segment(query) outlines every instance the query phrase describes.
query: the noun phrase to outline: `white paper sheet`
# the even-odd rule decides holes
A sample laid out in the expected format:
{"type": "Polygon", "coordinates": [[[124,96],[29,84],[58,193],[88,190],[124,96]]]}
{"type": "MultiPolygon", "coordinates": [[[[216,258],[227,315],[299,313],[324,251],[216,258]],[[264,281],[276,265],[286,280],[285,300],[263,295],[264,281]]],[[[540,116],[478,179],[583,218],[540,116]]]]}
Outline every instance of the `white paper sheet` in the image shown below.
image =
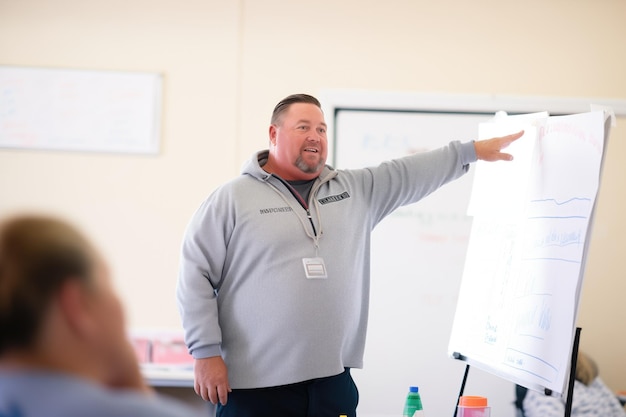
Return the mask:
{"type": "MultiPolygon", "coordinates": [[[[526,128],[528,137],[520,138],[520,147],[515,151],[522,163],[501,164],[490,171],[485,165],[480,176],[476,173],[471,205],[474,218],[449,349],[449,353],[458,352],[471,359],[473,363],[529,387],[545,387],[557,393],[563,393],[567,375],[584,262],[587,235],[598,188],[604,141],[604,112],[598,111],[568,116],[548,117],[544,122],[526,128]]],[[[505,118],[481,127],[481,133],[493,134],[515,127],[518,122],[505,118]]]]}

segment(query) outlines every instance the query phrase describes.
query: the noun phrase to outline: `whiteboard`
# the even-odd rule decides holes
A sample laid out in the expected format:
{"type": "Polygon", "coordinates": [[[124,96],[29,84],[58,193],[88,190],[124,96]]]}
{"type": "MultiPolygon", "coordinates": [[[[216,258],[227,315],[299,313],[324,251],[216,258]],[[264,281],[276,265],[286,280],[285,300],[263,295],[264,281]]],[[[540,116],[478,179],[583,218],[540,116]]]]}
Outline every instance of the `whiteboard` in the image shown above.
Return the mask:
{"type": "MultiPolygon", "coordinates": [[[[473,175],[471,170],[467,175],[443,187],[418,203],[399,208],[377,225],[372,234],[371,251],[371,291],[368,333],[363,370],[354,370],[353,375],[360,392],[359,415],[399,415],[405,392],[410,385],[419,385],[427,415],[452,415],[465,365],[449,358],[446,354],[471,226],[471,218],[466,215],[473,175]]],[[[477,137],[479,123],[491,119],[492,114],[370,110],[339,110],[335,118],[335,167],[341,169],[376,165],[384,160],[440,147],[455,139],[466,141],[477,137]]],[[[482,389],[479,393],[511,403],[513,394],[512,384],[498,384],[497,391],[482,389]]]]}
{"type": "Polygon", "coordinates": [[[159,152],[161,97],[162,80],[160,75],[155,73],[100,71],[0,66],[0,147],[8,148],[102,152],[145,153],[152,154],[159,152]]]}

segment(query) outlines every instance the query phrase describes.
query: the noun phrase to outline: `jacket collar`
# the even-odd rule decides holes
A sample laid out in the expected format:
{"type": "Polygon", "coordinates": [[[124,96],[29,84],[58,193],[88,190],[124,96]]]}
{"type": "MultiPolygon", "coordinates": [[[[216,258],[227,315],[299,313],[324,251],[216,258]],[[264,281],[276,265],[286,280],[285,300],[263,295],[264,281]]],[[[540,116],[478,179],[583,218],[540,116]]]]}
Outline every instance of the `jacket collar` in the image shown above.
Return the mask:
{"type": "MultiPolygon", "coordinates": [[[[272,176],[261,167],[268,161],[269,150],[265,149],[254,153],[247,163],[245,163],[242,169],[242,174],[250,175],[262,181],[266,181],[272,176]]],[[[337,171],[329,165],[326,165],[318,177],[321,182],[326,182],[333,178],[337,175],[337,171]]]]}

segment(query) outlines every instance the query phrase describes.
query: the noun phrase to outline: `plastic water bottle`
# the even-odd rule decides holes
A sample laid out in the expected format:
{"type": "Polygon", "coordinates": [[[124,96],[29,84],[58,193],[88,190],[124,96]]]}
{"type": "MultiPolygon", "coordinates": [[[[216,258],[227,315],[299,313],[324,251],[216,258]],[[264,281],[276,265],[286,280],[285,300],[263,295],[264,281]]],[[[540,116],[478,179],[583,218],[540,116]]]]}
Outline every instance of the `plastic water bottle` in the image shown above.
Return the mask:
{"type": "Polygon", "coordinates": [[[406,397],[403,414],[403,417],[420,417],[424,416],[424,413],[418,387],[416,386],[411,386],[408,393],[406,397]]]}
{"type": "Polygon", "coordinates": [[[459,401],[457,417],[490,417],[490,408],[488,405],[487,398],[478,396],[460,396],[459,401]]]}

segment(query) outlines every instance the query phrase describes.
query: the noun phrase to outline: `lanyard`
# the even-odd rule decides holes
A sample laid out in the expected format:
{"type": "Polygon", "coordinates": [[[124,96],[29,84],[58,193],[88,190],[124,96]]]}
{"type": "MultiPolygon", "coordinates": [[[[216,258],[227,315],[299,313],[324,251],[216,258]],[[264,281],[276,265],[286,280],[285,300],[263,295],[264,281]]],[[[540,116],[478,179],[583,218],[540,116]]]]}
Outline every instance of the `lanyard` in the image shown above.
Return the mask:
{"type": "MultiPolygon", "coordinates": [[[[299,219],[307,236],[313,240],[315,251],[315,256],[318,256],[319,252],[319,241],[323,233],[322,228],[321,217],[319,209],[316,211],[318,224],[320,228],[320,233],[317,232],[307,203],[302,198],[298,192],[288,183],[279,177],[272,174],[272,176],[278,179],[285,185],[300,204],[305,209],[307,217],[311,225],[312,233],[301,216],[297,214],[296,209],[285,195],[284,193],[280,191],[277,187],[268,181],[267,183],[274,191],[278,193],[281,197],[289,206],[299,219]]],[[[312,188],[310,196],[315,192],[312,188]]]]}

